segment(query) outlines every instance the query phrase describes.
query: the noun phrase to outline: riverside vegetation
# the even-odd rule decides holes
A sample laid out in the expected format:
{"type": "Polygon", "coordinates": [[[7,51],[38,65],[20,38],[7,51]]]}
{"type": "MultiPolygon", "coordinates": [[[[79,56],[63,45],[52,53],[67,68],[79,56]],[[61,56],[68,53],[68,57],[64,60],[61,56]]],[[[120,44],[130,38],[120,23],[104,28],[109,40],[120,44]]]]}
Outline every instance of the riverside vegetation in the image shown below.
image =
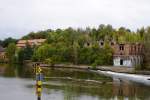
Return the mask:
{"type": "Polygon", "coordinates": [[[28,60],[44,62],[52,65],[62,63],[83,64],[87,65],[91,65],[94,67],[100,65],[112,65],[112,60],[113,56],[112,52],[113,52],[109,44],[110,41],[114,41],[118,43],[141,43],[145,46],[144,53],[144,61],[143,66],[137,69],[145,69],[149,70],[150,60],[150,27],[138,29],[136,32],[131,31],[131,30],[124,27],[121,27],[118,29],[113,28],[111,25],[105,25],[101,24],[98,28],[92,28],[88,27],[85,29],[78,28],[78,29],[69,28],[65,29],[59,29],[53,30],[49,29],[44,31],[34,32],[32,32],[27,35],[22,37],[21,39],[38,39],[43,38],[47,41],[40,46],[35,46],[31,47],[27,44],[26,48],[22,49],[17,49],[15,43],[16,45],[17,40],[15,39],[10,38],[3,40],[5,41],[0,41],[1,46],[8,48],[6,50],[6,54],[9,62],[14,63],[18,63],[22,64],[24,60],[28,60]],[[100,49],[98,41],[104,41],[105,43],[104,47],[100,49]]]}

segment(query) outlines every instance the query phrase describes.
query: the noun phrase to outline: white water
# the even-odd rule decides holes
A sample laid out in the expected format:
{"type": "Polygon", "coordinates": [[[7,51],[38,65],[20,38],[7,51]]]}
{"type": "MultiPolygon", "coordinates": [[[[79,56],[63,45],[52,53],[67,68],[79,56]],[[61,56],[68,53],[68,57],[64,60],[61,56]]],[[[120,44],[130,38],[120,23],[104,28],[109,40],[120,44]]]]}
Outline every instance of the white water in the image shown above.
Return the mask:
{"type": "Polygon", "coordinates": [[[116,78],[120,80],[127,80],[139,83],[143,84],[148,85],[150,86],[150,75],[140,75],[134,74],[120,73],[108,71],[104,71],[98,70],[99,71],[94,71],[94,72],[105,75],[106,76],[113,77],[111,78],[116,78]]]}

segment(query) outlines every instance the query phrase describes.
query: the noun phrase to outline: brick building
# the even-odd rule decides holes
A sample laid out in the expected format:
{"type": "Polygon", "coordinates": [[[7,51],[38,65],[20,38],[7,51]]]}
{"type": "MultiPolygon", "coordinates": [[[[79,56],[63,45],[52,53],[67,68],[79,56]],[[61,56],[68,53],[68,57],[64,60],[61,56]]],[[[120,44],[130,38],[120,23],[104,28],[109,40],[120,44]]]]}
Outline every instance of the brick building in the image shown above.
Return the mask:
{"type": "Polygon", "coordinates": [[[46,39],[32,39],[30,40],[20,40],[18,41],[16,46],[19,48],[25,48],[28,43],[31,47],[35,45],[35,46],[39,46],[40,45],[46,41],[46,39]]]}
{"type": "MultiPolygon", "coordinates": [[[[113,66],[119,66],[134,67],[140,65],[143,63],[143,50],[144,48],[142,44],[140,43],[124,43],[120,44],[113,40],[111,40],[107,43],[109,43],[109,45],[113,50],[113,66]]],[[[96,42],[98,43],[100,48],[104,48],[106,42],[104,40],[100,40],[96,42]]],[[[87,42],[85,46],[91,46],[92,44],[90,41],[88,44],[87,42]]]]}
{"type": "Polygon", "coordinates": [[[128,43],[126,44],[115,44],[114,49],[113,47],[114,51],[113,58],[113,62],[114,66],[124,66],[131,67],[141,65],[143,61],[143,55],[142,57],[143,53],[143,45],[139,43],[128,43]]]}

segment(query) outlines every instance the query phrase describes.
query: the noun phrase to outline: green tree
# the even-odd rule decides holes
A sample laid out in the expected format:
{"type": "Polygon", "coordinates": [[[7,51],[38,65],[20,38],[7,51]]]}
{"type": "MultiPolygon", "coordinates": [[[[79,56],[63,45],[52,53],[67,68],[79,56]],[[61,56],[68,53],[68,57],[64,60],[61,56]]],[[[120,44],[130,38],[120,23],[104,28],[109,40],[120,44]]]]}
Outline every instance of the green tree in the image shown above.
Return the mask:
{"type": "Polygon", "coordinates": [[[30,60],[33,54],[33,49],[27,42],[26,46],[23,51],[24,51],[24,60],[30,60]]]}
{"type": "Polygon", "coordinates": [[[16,58],[16,45],[14,43],[10,43],[7,48],[6,51],[6,55],[10,63],[14,63],[16,58]]]}
{"type": "Polygon", "coordinates": [[[23,64],[23,61],[26,60],[31,60],[33,53],[33,49],[35,48],[33,48],[28,44],[27,43],[25,48],[21,48],[16,50],[17,56],[17,60],[19,64],[23,64]]]}
{"type": "Polygon", "coordinates": [[[24,49],[18,49],[17,53],[18,57],[17,58],[18,64],[23,64],[24,58],[24,49]]]}
{"type": "Polygon", "coordinates": [[[10,43],[16,43],[17,41],[17,40],[10,37],[8,38],[6,38],[6,39],[2,41],[2,45],[3,47],[7,47],[10,43]]]}
{"type": "MultiPolygon", "coordinates": [[[[50,45],[46,44],[43,45],[37,48],[37,50],[35,50],[35,51],[32,58],[34,60],[43,61],[47,58],[49,57],[49,51],[50,45]]],[[[51,53],[52,53],[52,52],[51,51],[51,53]]]]}
{"type": "Polygon", "coordinates": [[[106,42],[110,41],[115,41],[118,43],[131,43],[142,42],[146,36],[147,30],[143,29],[143,28],[137,31],[136,33],[131,31],[131,30],[124,27],[120,27],[118,30],[113,28],[111,25],[106,25],[102,24],[97,28],[92,28],[88,27],[85,29],[77,28],[79,29],[74,29],[70,27],[66,29],[59,29],[53,30],[49,29],[44,31],[32,32],[22,38],[29,39],[46,38],[46,44],[44,44],[40,46],[35,48],[34,50],[29,47],[25,48],[25,49],[20,51],[20,54],[23,54],[23,59],[30,59],[32,54],[32,56],[33,60],[40,61],[46,61],[52,63],[52,62],[63,63],[67,63],[82,64],[86,64],[90,65],[92,64],[97,66],[100,65],[111,65],[112,63],[112,51],[110,45],[106,42]],[[99,42],[100,40],[104,41],[105,46],[102,48],[99,47],[99,42]]]}
{"type": "Polygon", "coordinates": [[[150,64],[150,27],[148,27],[145,34],[144,35],[144,67],[147,67],[145,68],[150,70],[150,66],[149,68],[150,64]]]}

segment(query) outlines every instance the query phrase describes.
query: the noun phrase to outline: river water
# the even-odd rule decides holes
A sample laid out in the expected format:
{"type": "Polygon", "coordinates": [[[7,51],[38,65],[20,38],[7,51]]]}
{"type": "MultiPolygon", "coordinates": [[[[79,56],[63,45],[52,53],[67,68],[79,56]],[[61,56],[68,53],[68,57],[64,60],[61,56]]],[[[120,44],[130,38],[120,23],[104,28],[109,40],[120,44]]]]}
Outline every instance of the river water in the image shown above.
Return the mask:
{"type": "MultiPolygon", "coordinates": [[[[70,69],[71,70],[63,69],[49,69],[51,70],[46,70],[44,73],[45,78],[43,84],[42,96],[42,100],[150,100],[150,87],[140,84],[135,83],[128,81],[122,81],[114,80],[110,78],[87,71],[82,71],[70,69]]],[[[0,79],[0,100],[38,100],[36,99],[35,88],[35,83],[34,74],[30,71],[27,70],[25,71],[18,69],[17,70],[12,67],[10,67],[6,69],[5,73],[1,74],[0,79]]]]}

